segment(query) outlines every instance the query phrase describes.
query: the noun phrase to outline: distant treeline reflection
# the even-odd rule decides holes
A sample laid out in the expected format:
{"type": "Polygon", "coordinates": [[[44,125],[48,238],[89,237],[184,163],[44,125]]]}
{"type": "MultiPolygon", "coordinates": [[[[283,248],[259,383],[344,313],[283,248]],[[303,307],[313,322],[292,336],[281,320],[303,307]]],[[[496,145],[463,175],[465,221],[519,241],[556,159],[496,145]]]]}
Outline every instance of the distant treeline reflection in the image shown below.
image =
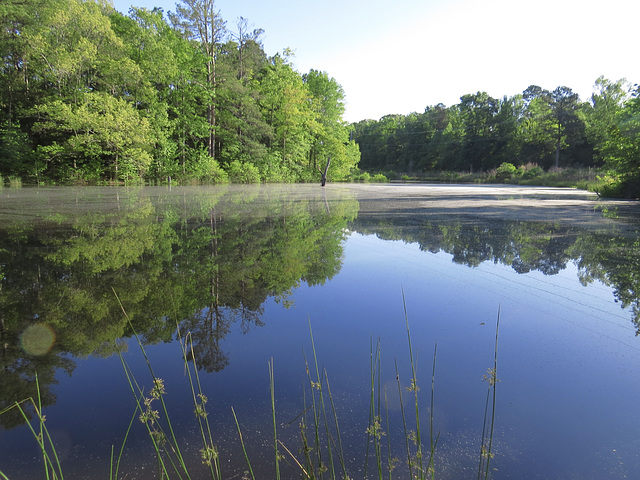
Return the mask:
{"type": "Polygon", "coordinates": [[[596,280],[614,289],[615,300],[624,308],[631,307],[632,321],[636,329],[636,336],[640,335],[640,238],[637,233],[630,235],[622,230],[617,235],[610,231],[588,230],[552,222],[533,222],[452,216],[428,217],[423,221],[409,222],[403,217],[376,215],[361,215],[349,227],[362,234],[374,234],[383,240],[399,240],[409,243],[417,243],[422,251],[434,253],[442,251],[451,255],[454,263],[475,267],[487,261],[510,266],[518,273],[539,271],[546,275],[558,274],[571,261],[577,266],[580,284],[586,285],[596,280]]]}

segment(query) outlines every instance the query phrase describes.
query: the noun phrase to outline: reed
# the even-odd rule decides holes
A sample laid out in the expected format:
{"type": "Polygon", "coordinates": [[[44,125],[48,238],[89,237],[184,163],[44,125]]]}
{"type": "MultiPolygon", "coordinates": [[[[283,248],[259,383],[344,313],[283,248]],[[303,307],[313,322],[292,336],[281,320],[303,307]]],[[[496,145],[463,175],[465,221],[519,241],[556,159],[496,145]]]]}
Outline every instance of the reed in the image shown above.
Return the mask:
{"type": "Polygon", "coordinates": [[[20,177],[10,176],[8,180],[9,182],[9,187],[12,188],[18,188],[22,187],[22,180],[20,177]]]}
{"type": "Polygon", "coordinates": [[[231,409],[238,432],[242,448],[249,471],[253,480],[255,480],[255,476],[246,450],[240,426],[234,409],[231,406],[231,409]]]}
{"type": "Polygon", "coordinates": [[[280,455],[278,449],[277,424],[276,421],[275,394],[274,366],[273,358],[269,363],[270,392],[271,396],[271,401],[273,424],[274,439],[275,461],[275,476],[276,480],[280,480],[280,470],[279,466],[280,460],[280,455]]]}
{"type": "MultiPolygon", "coordinates": [[[[42,404],[38,376],[36,372],[35,379],[37,395],[37,401],[30,397],[21,401],[17,402],[1,411],[1,415],[15,408],[19,411],[37,443],[42,457],[45,471],[45,479],[50,480],[63,480],[64,476],[58,455],[48,429],[45,423],[46,418],[42,411],[42,404]],[[35,413],[38,424],[34,427],[31,423],[27,409],[32,408],[35,413]]],[[[8,480],[8,477],[0,471],[2,478],[8,480]]]]}
{"type": "Polygon", "coordinates": [[[337,412],[326,370],[322,369],[322,374],[319,366],[311,322],[309,320],[309,328],[313,357],[312,367],[309,366],[309,362],[305,354],[305,362],[307,379],[309,386],[309,396],[311,405],[307,406],[307,398],[306,389],[303,398],[303,412],[298,416],[302,419],[300,425],[301,451],[304,457],[304,465],[293,456],[290,450],[283,446],[299,467],[304,478],[310,479],[321,478],[326,474],[332,479],[338,478],[338,466],[343,478],[348,478],[337,412]],[[312,426],[308,420],[308,412],[312,413],[312,426]],[[310,438],[309,428],[313,428],[313,434],[310,438]]]}
{"type": "MultiPolygon", "coordinates": [[[[404,313],[411,367],[411,384],[409,388],[409,392],[413,392],[415,413],[415,425],[416,429],[413,438],[416,446],[415,461],[414,467],[417,469],[416,478],[422,479],[426,478],[424,468],[420,425],[419,402],[418,392],[419,390],[416,369],[416,363],[414,359],[406,302],[403,289],[402,293],[404,313]]],[[[429,465],[431,468],[433,459],[430,457],[429,465]]],[[[432,444],[432,450],[435,448],[432,444]]]]}
{"type": "MultiPolygon", "coordinates": [[[[209,467],[210,472],[213,479],[221,479],[222,477],[220,466],[218,449],[215,445],[209,421],[209,414],[206,409],[207,397],[203,392],[197,366],[196,356],[193,349],[193,343],[190,331],[182,340],[180,329],[177,328],[178,339],[180,342],[182,353],[182,357],[189,382],[194,410],[198,423],[200,435],[202,441],[203,447],[200,451],[202,462],[209,467]]],[[[241,442],[242,437],[240,433],[241,442]]]]}
{"type": "MultiPolygon", "coordinates": [[[[275,479],[281,479],[281,462],[285,461],[305,480],[349,478],[336,406],[326,370],[320,368],[313,331],[309,319],[309,332],[312,349],[312,363],[304,356],[308,387],[303,390],[303,409],[290,423],[300,420],[300,446],[288,446],[280,439],[277,421],[275,367],[273,357],[268,363],[273,439],[275,479]]],[[[192,479],[173,426],[164,397],[166,393],[163,380],[155,374],[143,343],[129,322],[149,373],[152,387],[147,390],[140,383],[120,352],[119,357],[136,405],[119,450],[112,446],[109,479],[121,478],[120,465],[128,438],[136,419],[144,425],[154,448],[159,478],[192,479]]],[[[421,430],[420,407],[423,403],[419,393],[416,357],[414,353],[405,298],[403,293],[406,335],[411,368],[410,386],[404,389],[401,384],[398,364],[395,360],[395,370],[406,456],[406,469],[399,475],[408,479],[436,479],[435,459],[440,433],[436,431],[434,418],[437,348],[434,344],[430,397],[428,404],[428,434],[421,430]],[[406,389],[412,396],[412,413],[405,411],[403,394],[406,389]],[[428,435],[428,450],[422,439],[428,435]]],[[[381,480],[386,477],[392,480],[398,459],[393,457],[394,446],[388,434],[395,428],[390,422],[388,392],[382,389],[382,349],[379,337],[376,342],[370,341],[369,415],[364,462],[364,478],[368,478],[370,456],[374,462],[375,476],[381,480]]],[[[208,466],[209,474],[213,480],[222,480],[220,455],[212,433],[206,397],[203,392],[190,332],[183,336],[178,327],[177,333],[202,445],[200,452],[202,463],[208,466]]],[[[61,463],[46,425],[36,374],[37,399],[29,398],[0,411],[0,415],[14,408],[19,410],[37,442],[44,464],[44,479],[64,480],[61,463]],[[35,411],[35,422],[30,421],[27,409],[35,411]]],[[[493,458],[493,441],[496,419],[496,396],[500,311],[499,307],[496,324],[493,364],[484,377],[488,384],[478,462],[477,478],[486,480],[491,477],[490,463],[493,458]]],[[[230,407],[248,469],[243,478],[255,480],[256,476],[252,467],[235,410],[230,407]]],[[[1,471],[0,480],[10,480],[1,471]]],[[[126,312],[120,303],[123,313],[128,320],[126,312]]]]}
{"type": "Polygon", "coordinates": [[[373,347],[373,340],[370,341],[370,374],[369,417],[369,423],[366,431],[367,435],[367,447],[365,457],[365,477],[367,476],[369,455],[369,446],[373,443],[374,455],[378,476],[381,479],[383,475],[383,471],[381,449],[381,439],[385,434],[381,427],[380,404],[380,383],[381,361],[381,352],[380,339],[378,338],[375,349],[373,347]]]}
{"type": "Polygon", "coordinates": [[[331,478],[335,479],[335,468],[333,456],[333,450],[331,442],[331,434],[329,428],[329,424],[326,411],[326,406],[324,396],[323,379],[320,375],[320,371],[318,365],[317,356],[310,319],[308,318],[310,335],[312,347],[313,357],[316,375],[316,384],[319,400],[318,404],[322,412],[322,420],[324,425],[327,448],[326,448],[328,463],[326,467],[329,472],[331,478]]]}
{"type": "Polygon", "coordinates": [[[494,429],[495,425],[496,405],[496,386],[499,381],[497,377],[498,341],[499,335],[500,313],[499,307],[496,324],[496,328],[493,367],[488,370],[483,379],[488,382],[488,386],[484,416],[480,455],[479,454],[478,480],[490,478],[490,462],[494,455],[492,451],[494,429]],[[489,410],[489,401],[491,397],[491,407],[489,410]]]}

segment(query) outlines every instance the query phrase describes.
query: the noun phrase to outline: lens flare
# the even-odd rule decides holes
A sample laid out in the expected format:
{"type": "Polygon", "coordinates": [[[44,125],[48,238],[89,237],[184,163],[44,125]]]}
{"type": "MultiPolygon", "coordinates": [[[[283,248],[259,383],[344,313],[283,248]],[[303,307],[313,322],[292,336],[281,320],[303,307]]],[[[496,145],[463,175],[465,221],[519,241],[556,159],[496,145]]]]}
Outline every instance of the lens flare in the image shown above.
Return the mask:
{"type": "Polygon", "coordinates": [[[28,326],[20,336],[20,343],[21,347],[27,354],[40,356],[49,352],[55,342],[55,333],[49,326],[43,323],[39,323],[28,326]]]}

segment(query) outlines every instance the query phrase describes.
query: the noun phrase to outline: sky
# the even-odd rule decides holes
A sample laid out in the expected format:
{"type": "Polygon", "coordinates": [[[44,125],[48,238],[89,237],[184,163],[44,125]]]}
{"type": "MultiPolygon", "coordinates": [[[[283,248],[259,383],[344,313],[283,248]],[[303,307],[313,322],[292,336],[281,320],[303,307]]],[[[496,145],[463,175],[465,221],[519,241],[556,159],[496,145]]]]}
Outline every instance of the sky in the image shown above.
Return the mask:
{"type": "MultiPolygon", "coordinates": [[[[325,0],[318,2],[295,0],[217,0],[216,5],[229,30],[234,30],[239,16],[247,19],[251,28],[262,28],[265,32],[262,38],[266,55],[273,55],[288,47],[296,53],[291,62],[301,74],[313,69],[324,71],[344,88],[346,105],[344,121],[355,122],[365,119],[377,120],[385,115],[423,112],[425,107],[442,103],[447,106],[458,104],[462,95],[484,91],[495,98],[515,95],[534,84],[551,91],[559,86],[568,86],[585,101],[589,99],[596,79],[601,76],[611,80],[626,78],[631,84],[640,83],[640,62],[638,58],[637,21],[640,16],[640,3],[636,0],[534,0],[394,0],[325,0]]],[[[160,7],[166,12],[175,10],[176,0],[112,0],[117,11],[127,13],[131,5],[149,8],[160,7]]]]}

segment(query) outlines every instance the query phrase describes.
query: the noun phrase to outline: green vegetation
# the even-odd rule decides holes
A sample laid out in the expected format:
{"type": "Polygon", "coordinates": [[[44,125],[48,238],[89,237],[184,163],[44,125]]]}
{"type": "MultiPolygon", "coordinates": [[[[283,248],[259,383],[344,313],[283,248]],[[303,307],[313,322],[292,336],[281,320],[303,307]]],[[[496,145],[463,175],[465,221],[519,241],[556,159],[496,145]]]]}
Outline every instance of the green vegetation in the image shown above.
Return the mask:
{"type": "Polygon", "coordinates": [[[517,167],[510,163],[506,162],[499,167],[490,170],[472,173],[452,171],[434,171],[411,175],[403,174],[399,180],[406,182],[410,181],[419,182],[446,183],[500,183],[518,185],[532,185],[554,187],[570,187],[593,191],[603,195],[607,188],[614,184],[614,179],[609,175],[598,175],[596,168],[557,168],[553,167],[546,171],[536,164],[528,164],[517,167]]]}
{"type": "MultiPolygon", "coordinates": [[[[250,29],[248,20],[242,17],[229,28],[212,0],[180,0],[175,11],[165,17],[160,9],[131,8],[128,17],[114,10],[106,0],[5,0],[0,9],[0,175],[29,183],[136,184],[147,182],[217,183],[302,182],[317,181],[328,157],[332,159],[330,173],[331,180],[371,181],[364,173],[357,173],[357,166],[370,174],[389,170],[410,176],[431,177],[438,172],[467,172],[470,176],[487,174],[503,165],[537,165],[543,170],[573,168],[598,169],[601,180],[580,183],[605,195],[640,198],[640,87],[633,88],[624,80],[597,79],[592,97],[584,102],[566,85],[551,91],[532,85],[518,95],[496,99],[483,92],[462,95],[460,104],[427,106],[423,113],[387,116],[348,125],[342,120],[345,93],[340,85],[326,73],[315,70],[302,74],[293,69],[290,50],[270,56],[262,49],[262,29],[250,29]]],[[[538,184],[543,175],[529,174],[518,181],[538,184]]],[[[499,172],[496,181],[515,180],[514,172],[499,172]]],[[[372,181],[386,181],[374,175],[372,181]]]]}
{"type": "Polygon", "coordinates": [[[360,160],[358,148],[349,138],[349,127],[343,122],[344,94],[341,86],[324,72],[313,70],[302,75],[293,68],[288,51],[268,57],[261,44],[262,29],[250,30],[248,21],[242,18],[230,29],[222,19],[213,0],[181,0],[175,13],[164,17],[161,9],[131,8],[128,17],[119,13],[105,0],[5,0],[0,9],[0,174],[28,182],[137,184],[149,181],[198,182],[282,182],[317,181],[329,155],[332,160],[329,176],[332,180],[345,179],[360,160]]]}
{"type": "MultiPolygon", "coordinates": [[[[271,413],[273,420],[273,454],[276,479],[280,479],[280,461],[291,461],[298,467],[300,478],[309,480],[319,478],[355,478],[349,475],[338,421],[338,417],[326,370],[320,370],[310,321],[308,322],[314,359],[311,365],[305,360],[311,405],[307,405],[305,390],[301,413],[295,418],[299,420],[301,446],[288,446],[279,438],[275,396],[274,361],[269,362],[271,413]]],[[[134,332],[138,347],[148,369],[150,386],[147,390],[118,351],[126,379],[135,400],[135,408],[118,454],[112,445],[109,479],[120,479],[120,464],[133,423],[137,420],[145,426],[153,447],[158,475],[162,478],[191,478],[184,446],[176,435],[165,399],[166,391],[163,379],[157,376],[147,355],[142,339],[134,332]]],[[[424,454],[420,426],[421,399],[419,393],[416,359],[413,351],[406,306],[404,311],[411,368],[410,386],[405,389],[414,396],[415,422],[407,420],[402,406],[402,428],[406,442],[407,464],[398,476],[421,480],[436,479],[435,455],[439,433],[434,432],[434,398],[437,345],[434,351],[429,409],[429,454],[424,454]]],[[[369,422],[366,432],[367,450],[363,461],[366,478],[370,455],[375,462],[377,478],[392,478],[399,461],[393,455],[391,442],[385,457],[382,438],[390,432],[387,391],[381,401],[381,350],[379,339],[374,350],[371,345],[371,380],[369,422]],[[382,408],[386,411],[386,433],[383,427],[382,408]],[[369,454],[369,445],[373,445],[373,452],[369,454]]],[[[207,398],[202,389],[190,331],[182,336],[178,327],[178,338],[202,444],[199,451],[202,463],[208,468],[208,476],[215,480],[223,480],[223,459],[211,432],[209,413],[206,408],[207,398]]],[[[36,372],[36,400],[32,397],[15,402],[0,411],[0,417],[15,411],[23,417],[40,449],[45,470],[44,479],[63,480],[64,471],[43,414],[36,372]],[[28,412],[30,405],[37,416],[36,429],[31,425],[28,412]]],[[[489,382],[482,432],[479,459],[478,480],[491,478],[489,464],[492,457],[492,442],[495,422],[499,312],[496,330],[494,362],[484,379],[489,382]]],[[[232,405],[231,410],[237,429],[247,467],[244,478],[255,478],[249,455],[244,444],[241,427],[232,405]]],[[[396,361],[396,376],[401,407],[403,390],[396,361]]],[[[129,318],[115,291],[115,297],[126,322],[129,318]]],[[[0,472],[0,479],[9,480],[5,473],[0,472]]]]}
{"type": "Polygon", "coordinates": [[[424,112],[405,115],[389,115],[377,120],[364,120],[353,125],[353,135],[363,156],[358,167],[369,172],[396,171],[422,180],[498,182],[589,188],[607,196],[640,197],[640,86],[631,87],[625,80],[611,81],[601,77],[595,81],[594,93],[585,103],[568,87],[559,87],[550,92],[532,84],[521,94],[500,99],[492,98],[485,92],[463,95],[459,104],[448,107],[442,104],[427,107],[424,112]],[[589,172],[577,179],[576,172],[589,172]]]}

